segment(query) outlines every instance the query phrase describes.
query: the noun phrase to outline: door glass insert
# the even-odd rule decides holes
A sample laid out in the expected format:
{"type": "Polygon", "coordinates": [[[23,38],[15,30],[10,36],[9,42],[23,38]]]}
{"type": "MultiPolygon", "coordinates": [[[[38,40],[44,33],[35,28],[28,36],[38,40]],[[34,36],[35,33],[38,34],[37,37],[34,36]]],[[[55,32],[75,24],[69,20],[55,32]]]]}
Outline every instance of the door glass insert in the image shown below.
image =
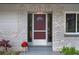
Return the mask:
{"type": "Polygon", "coordinates": [[[46,29],[45,26],[45,22],[46,24],[45,20],[46,16],[45,18],[45,14],[35,14],[34,17],[34,30],[45,30],[46,29]]]}
{"type": "Polygon", "coordinates": [[[34,32],[34,39],[45,39],[46,38],[45,33],[46,32],[34,32]]]}

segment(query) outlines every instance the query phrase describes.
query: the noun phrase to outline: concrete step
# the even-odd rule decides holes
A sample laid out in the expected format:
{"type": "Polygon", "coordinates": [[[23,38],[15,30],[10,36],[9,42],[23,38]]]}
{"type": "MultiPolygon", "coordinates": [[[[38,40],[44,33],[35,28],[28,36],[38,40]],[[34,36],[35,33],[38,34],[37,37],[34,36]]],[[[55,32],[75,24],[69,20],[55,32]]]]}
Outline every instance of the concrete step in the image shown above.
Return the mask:
{"type": "Polygon", "coordinates": [[[30,46],[28,49],[28,51],[24,53],[21,53],[21,55],[60,55],[60,53],[58,52],[54,52],[52,51],[52,47],[50,46],[30,46]]]}
{"type": "Polygon", "coordinates": [[[45,46],[30,46],[28,49],[28,51],[52,51],[52,47],[48,46],[47,47],[45,46]]]}

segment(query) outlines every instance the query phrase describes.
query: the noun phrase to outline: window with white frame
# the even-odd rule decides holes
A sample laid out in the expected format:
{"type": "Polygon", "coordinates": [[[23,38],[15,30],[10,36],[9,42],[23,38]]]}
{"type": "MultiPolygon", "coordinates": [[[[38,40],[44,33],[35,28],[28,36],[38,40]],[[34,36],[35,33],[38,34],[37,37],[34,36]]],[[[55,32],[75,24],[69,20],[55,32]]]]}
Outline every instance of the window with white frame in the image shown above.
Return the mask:
{"type": "Polygon", "coordinates": [[[75,33],[79,32],[79,13],[66,13],[66,32],[71,33],[69,32],[74,33],[75,33]]]}

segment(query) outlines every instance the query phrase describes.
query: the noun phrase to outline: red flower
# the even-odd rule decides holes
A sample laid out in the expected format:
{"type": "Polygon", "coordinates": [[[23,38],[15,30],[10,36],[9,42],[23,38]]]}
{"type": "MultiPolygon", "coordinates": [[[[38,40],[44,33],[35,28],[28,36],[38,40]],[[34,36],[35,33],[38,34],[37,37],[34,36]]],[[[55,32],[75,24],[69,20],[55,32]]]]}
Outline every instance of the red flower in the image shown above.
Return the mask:
{"type": "Polygon", "coordinates": [[[28,43],[26,42],[22,42],[21,46],[24,47],[28,47],[28,43]]]}

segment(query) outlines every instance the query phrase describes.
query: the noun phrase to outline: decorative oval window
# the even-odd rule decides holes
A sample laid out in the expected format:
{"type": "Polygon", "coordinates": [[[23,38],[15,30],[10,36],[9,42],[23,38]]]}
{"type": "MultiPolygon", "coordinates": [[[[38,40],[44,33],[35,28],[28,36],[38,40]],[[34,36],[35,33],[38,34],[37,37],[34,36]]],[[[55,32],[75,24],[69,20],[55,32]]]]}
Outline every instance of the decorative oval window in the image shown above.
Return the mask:
{"type": "Polygon", "coordinates": [[[36,21],[41,22],[43,22],[43,18],[42,17],[38,17],[36,20],[36,21]]]}

